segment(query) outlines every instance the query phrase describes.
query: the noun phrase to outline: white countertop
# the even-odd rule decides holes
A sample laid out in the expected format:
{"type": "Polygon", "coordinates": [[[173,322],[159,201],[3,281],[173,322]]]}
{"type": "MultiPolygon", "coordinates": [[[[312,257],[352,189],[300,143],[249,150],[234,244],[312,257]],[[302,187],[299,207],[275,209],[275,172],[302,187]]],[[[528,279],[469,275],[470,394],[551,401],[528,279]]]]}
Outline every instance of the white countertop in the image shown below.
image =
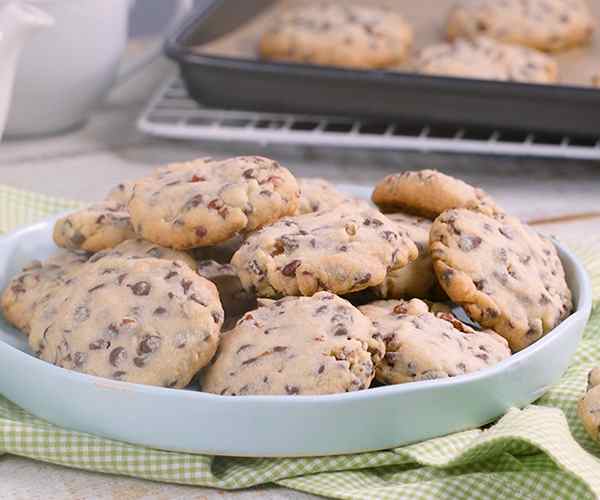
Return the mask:
{"type": "MultiPolygon", "coordinates": [[[[122,88],[118,89],[104,105],[95,112],[85,128],[64,136],[28,141],[5,142],[0,145],[0,183],[65,197],[86,200],[100,200],[110,188],[121,180],[140,176],[160,163],[206,156],[226,156],[242,154],[258,154],[274,157],[300,176],[322,176],[337,182],[371,185],[386,174],[403,169],[436,168],[478,185],[489,191],[500,203],[525,220],[556,217],[600,210],[600,162],[581,162],[557,160],[476,157],[405,152],[353,152],[282,146],[272,148],[252,145],[170,141],[144,136],[135,129],[135,120],[150,94],[172,68],[167,61],[158,61],[122,88]]],[[[284,498],[289,499],[318,498],[275,487],[254,489],[241,492],[220,492],[203,488],[179,486],[74,470],[11,456],[0,456],[0,498],[36,500],[115,499],[141,499],[284,498]]],[[[600,235],[600,216],[541,225],[541,229],[564,239],[600,235]]]]}

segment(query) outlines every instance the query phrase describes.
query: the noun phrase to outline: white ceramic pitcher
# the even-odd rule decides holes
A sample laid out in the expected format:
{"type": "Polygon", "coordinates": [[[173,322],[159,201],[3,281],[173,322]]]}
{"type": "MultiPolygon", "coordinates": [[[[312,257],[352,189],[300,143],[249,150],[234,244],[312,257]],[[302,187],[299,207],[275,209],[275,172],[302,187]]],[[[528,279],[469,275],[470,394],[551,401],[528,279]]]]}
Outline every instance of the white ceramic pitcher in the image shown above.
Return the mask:
{"type": "MultiPolygon", "coordinates": [[[[12,103],[6,126],[6,138],[38,136],[58,133],[76,128],[85,122],[93,109],[104,99],[115,83],[125,78],[161,52],[160,44],[141,56],[133,65],[122,67],[121,62],[128,38],[128,19],[134,0],[27,0],[42,6],[55,20],[55,26],[36,37],[23,53],[18,66],[12,103]]],[[[191,8],[193,0],[177,0],[175,12],[167,30],[191,8]]]]}
{"type": "Polygon", "coordinates": [[[0,4],[0,139],[1,139],[11,99],[14,79],[19,57],[24,46],[32,35],[37,31],[53,24],[52,18],[39,9],[24,3],[11,2],[6,4],[0,4]]]}

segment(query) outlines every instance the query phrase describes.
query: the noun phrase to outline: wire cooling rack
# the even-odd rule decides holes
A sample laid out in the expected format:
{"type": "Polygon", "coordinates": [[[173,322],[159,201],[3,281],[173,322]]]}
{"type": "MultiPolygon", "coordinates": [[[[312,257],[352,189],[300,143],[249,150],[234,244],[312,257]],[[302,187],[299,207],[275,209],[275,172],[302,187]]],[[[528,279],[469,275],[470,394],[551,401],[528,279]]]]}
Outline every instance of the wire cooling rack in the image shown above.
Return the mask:
{"type": "Polygon", "coordinates": [[[600,130],[596,137],[575,137],[529,132],[513,132],[429,125],[429,124],[412,125],[363,121],[348,118],[221,109],[206,107],[190,98],[180,78],[172,77],[155,94],[139,118],[138,126],[143,132],[153,135],[175,139],[247,142],[265,144],[281,144],[391,150],[413,150],[427,152],[449,152],[479,154],[528,156],[596,160],[600,160],[600,130]]]}

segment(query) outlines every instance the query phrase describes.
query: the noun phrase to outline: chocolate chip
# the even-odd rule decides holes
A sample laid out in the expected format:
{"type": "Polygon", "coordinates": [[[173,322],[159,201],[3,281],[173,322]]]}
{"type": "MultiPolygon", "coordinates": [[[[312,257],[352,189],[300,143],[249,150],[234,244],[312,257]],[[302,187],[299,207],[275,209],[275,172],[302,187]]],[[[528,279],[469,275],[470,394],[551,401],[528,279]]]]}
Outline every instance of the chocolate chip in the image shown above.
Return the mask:
{"type": "Polygon", "coordinates": [[[325,369],[325,365],[321,365],[318,370],[318,374],[322,374],[323,373],[325,369]]]}
{"type": "Polygon", "coordinates": [[[208,233],[208,230],[203,226],[197,226],[196,230],[195,231],[196,236],[201,239],[206,237],[208,233]]]}
{"type": "Polygon", "coordinates": [[[90,314],[89,308],[84,305],[80,305],[75,309],[74,314],[74,319],[79,322],[81,322],[85,321],[89,318],[90,314]]]}
{"type": "Polygon", "coordinates": [[[126,285],[131,288],[132,293],[137,296],[148,296],[151,290],[151,284],[146,281],[140,281],[132,285],[126,285]]]}
{"type": "Polygon", "coordinates": [[[107,349],[110,347],[111,343],[108,341],[104,339],[98,339],[98,340],[91,342],[88,346],[90,350],[94,350],[107,349]]]}
{"type": "Polygon", "coordinates": [[[154,353],[160,348],[161,342],[161,337],[152,335],[146,335],[139,344],[137,350],[138,355],[154,353]]]}
{"type": "Polygon", "coordinates": [[[137,367],[141,368],[145,366],[146,362],[146,358],[142,357],[135,357],[133,361],[136,367],[137,367]]]}
{"type": "Polygon", "coordinates": [[[348,329],[341,325],[338,325],[334,331],[334,336],[344,336],[348,335],[348,329]]]}
{"type": "Polygon", "coordinates": [[[181,282],[181,284],[184,294],[187,294],[189,290],[192,285],[193,284],[191,280],[182,279],[181,282]]]}
{"type": "Polygon", "coordinates": [[[118,284],[121,285],[127,276],[127,273],[122,273],[124,274],[119,275],[117,279],[118,284]]]}
{"type": "Polygon", "coordinates": [[[286,383],[285,387],[286,393],[289,395],[296,395],[300,393],[300,390],[298,386],[291,385],[287,385],[286,383]]]}
{"type": "Polygon", "coordinates": [[[83,366],[84,365],[86,361],[88,356],[87,353],[81,352],[75,352],[72,357],[73,362],[75,367],[79,368],[83,366]]]}
{"type": "Polygon", "coordinates": [[[482,238],[478,236],[463,236],[458,240],[458,245],[460,249],[466,252],[472,251],[480,246],[482,242],[482,238]]]}
{"type": "Polygon", "coordinates": [[[159,306],[153,312],[154,315],[162,315],[166,313],[167,311],[165,307],[159,306]]]}
{"type": "Polygon", "coordinates": [[[122,380],[126,374],[126,372],[124,371],[117,371],[112,374],[112,378],[118,380],[122,380]]]}
{"type": "Polygon", "coordinates": [[[127,354],[126,350],[122,347],[116,347],[110,352],[109,359],[110,364],[114,366],[114,367],[118,367],[121,363],[127,360],[127,354]]]}
{"type": "Polygon", "coordinates": [[[297,259],[292,261],[282,268],[281,272],[282,274],[287,277],[293,277],[296,275],[296,271],[301,264],[300,260],[297,259]]]}

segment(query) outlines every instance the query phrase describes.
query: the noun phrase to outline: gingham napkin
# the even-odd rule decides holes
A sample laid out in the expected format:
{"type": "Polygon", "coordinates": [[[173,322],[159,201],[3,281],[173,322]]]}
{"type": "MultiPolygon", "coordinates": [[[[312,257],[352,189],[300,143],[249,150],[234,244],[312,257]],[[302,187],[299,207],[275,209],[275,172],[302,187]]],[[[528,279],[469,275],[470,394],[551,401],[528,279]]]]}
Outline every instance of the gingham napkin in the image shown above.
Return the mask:
{"type": "MultiPolygon", "coordinates": [[[[580,346],[570,368],[559,383],[533,405],[523,410],[513,409],[489,428],[467,431],[392,450],[345,456],[292,459],[266,459],[226,458],[165,452],[121,443],[59,428],[31,416],[0,396],[0,451],[75,468],[139,477],[151,480],[227,489],[236,489],[271,483],[315,494],[340,498],[377,499],[547,498],[584,499],[600,498],[600,447],[588,438],[576,415],[576,403],[585,388],[588,369],[600,364],[600,307],[595,307],[580,346]]],[[[78,202],[63,200],[0,186],[0,231],[6,231],[17,225],[33,222],[52,213],[79,206],[78,202]]],[[[596,303],[600,302],[600,240],[574,249],[587,265],[593,280],[596,303]]]]}

